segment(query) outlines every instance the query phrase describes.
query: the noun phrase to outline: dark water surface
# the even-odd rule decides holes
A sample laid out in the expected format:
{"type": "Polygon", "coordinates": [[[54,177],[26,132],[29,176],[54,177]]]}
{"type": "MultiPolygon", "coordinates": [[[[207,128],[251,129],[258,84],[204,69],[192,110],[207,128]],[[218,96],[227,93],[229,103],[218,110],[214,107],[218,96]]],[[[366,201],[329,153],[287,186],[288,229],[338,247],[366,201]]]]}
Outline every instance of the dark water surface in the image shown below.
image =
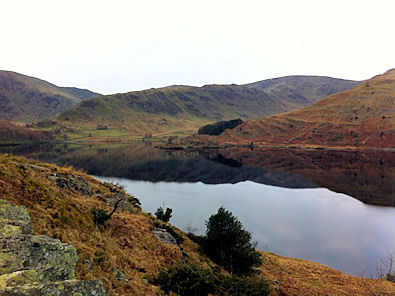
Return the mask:
{"type": "Polygon", "coordinates": [[[58,164],[70,164],[104,180],[123,184],[128,192],[140,198],[144,211],[153,212],[160,206],[173,208],[172,223],[184,230],[202,234],[205,230],[205,220],[221,206],[231,210],[252,233],[254,240],[258,242],[258,248],[287,256],[313,260],[354,275],[376,276],[376,263],[386,257],[387,251],[395,252],[395,152],[366,152],[279,150],[265,150],[233,149],[193,152],[158,150],[147,144],[138,143],[131,145],[92,146],[84,145],[52,145],[1,147],[0,152],[7,152],[58,164]]]}

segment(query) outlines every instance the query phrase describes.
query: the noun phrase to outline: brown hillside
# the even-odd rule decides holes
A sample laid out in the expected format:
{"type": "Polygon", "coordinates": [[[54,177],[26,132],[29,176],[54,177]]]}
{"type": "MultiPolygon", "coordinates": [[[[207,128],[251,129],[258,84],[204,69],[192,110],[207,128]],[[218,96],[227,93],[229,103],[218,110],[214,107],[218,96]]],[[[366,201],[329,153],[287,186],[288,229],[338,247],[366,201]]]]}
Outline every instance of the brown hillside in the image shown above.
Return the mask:
{"type": "Polygon", "coordinates": [[[55,116],[85,99],[91,98],[99,95],[88,90],[71,87],[60,87],[36,78],[9,71],[0,71],[0,118],[7,120],[26,122],[31,122],[55,116]]]}
{"type": "Polygon", "coordinates": [[[281,114],[248,121],[231,130],[227,130],[217,137],[200,137],[199,141],[224,144],[244,145],[252,143],[256,145],[282,145],[360,148],[395,148],[395,69],[391,69],[385,73],[374,77],[350,90],[327,97],[301,109],[281,114]]]}
{"type": "Polygon", "coordinates": [[[50,140],[54,138],[52,132],[46,131],[39,131],[29,128],[24,125],[19,125],[12,122],[0,119],[0,140],[1,144],[30,141],[41,141],[50,140]]]}
{"type": "Polygon", "coordinates": [[[108,140],[109,136],[125,139],[132,137],[141,137],[148,133],[157,136],[162,136],[172,133],[186,132],[190,134],[199,127],[205,124],[218,121],[239,118],[246,120],[289,111],[308,105],[328,95],[350,89],[361,83],[357,81],[351,81],[327,77],[311,76],[288,76],[242,85],[207,85],[202,87],[184,86],[175,86],[102,96],[83,102],[64,112],[51,122],[43,122],[42,125],[66,133],[69,139],[93,138],[108,140]],[[98,126],[107,126],[105,131],[98,129],[98,126]]]}

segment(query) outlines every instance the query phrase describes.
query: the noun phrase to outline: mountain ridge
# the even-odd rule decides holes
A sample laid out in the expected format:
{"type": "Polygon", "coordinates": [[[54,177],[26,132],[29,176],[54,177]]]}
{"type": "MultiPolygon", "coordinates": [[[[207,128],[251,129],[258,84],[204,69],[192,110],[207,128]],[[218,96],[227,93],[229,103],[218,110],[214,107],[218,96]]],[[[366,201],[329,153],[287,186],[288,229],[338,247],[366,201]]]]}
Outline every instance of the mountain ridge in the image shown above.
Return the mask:
{"type": "Polygon", "coordinates": [[[54,121],[46,126],[55,125],[57,129],[71,130],[80,137],[87,137],[89,133],[94,136],[99,135],[97,126],[105,126],[110,130],[120,131],[124,134],[142,136],[146,133],[157,135],[182,131],[192,131],[207,123],[234,118],[249,119],[291,110],[307,105],[328,93],[334,93],[348,89],[361,82],[322,77],[297,76],[294,80],[293,85],[289,85],[285,82],[291,78],[279,78],[274,82],[270,82],[270,89],[265,90],[265,86],[251,84],[237,85],[221,85],[213,84],[200,87],[188,86],[170,86],[103,96],[84,101],[60,114],[54,121]],[[306,89],[306,84],[311,87],[306,89]]]}
{"type": "Polygon", "coordinates": [[[184,144],[200,145],[210,143],[210,145],[270,145],[281,146],[350,148],[354,149],[365,148],[394,148],[395,136],[395,119],[394,115],[395,109],[395,69],[391,69],[383,74],[375,76],[350,90],[331,95],[305,107],[296,110],[252,120],[246,121],[232,130],[226,130],[217,137],[201,136],[184,140],[184,144]]]}
{"type": "Polygon", "coordinates": [[[100,94],[92,92],[86,89],[81,89],[74,87],[60,87],[46,81],[33,77],[10,71],[0,70],[0,115],[2,119],[31,123],[38,120],[54,117],[69,108],[75,105],[81,101],[90,98],[100,95],[100,94]]]}

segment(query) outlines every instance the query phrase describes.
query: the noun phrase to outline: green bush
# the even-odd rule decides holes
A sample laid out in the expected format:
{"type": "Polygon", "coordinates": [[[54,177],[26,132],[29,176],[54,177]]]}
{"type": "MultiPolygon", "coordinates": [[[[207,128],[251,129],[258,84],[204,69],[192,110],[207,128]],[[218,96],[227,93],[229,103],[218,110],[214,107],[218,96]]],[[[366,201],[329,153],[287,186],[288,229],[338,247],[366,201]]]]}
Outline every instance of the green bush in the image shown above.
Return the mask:
{"type": "Polygon", "coordinates": [[[161,220],[165,222],[169,222],[169,221],[172,216],[172,209],[168,208],[167,207],[165,213],[162,207],[159,207],[155,213],[156,217],[161,220]]]}
{"type": "Polygon", "coordinates": [[[224,268],[232,274],[247,274],[253,272],[252,267],[259,265],[263,262],[260,255],[255,249],[255,244],[251,243],[251,234],[243,228],[241,222],[228,211],[221,207],[216,214],[212,215],[207,222],[206,239],[204,245],[202,246],[206,255],[216,263],[224,268]]]}
{"type": "Polygon", "coordinates": [[[93,217],[93,221],[96,227],[100,225],[105,225],[106,223],[111,217],[112,216],[108,215],[106,211],[101,209],[95,208],[91,210],[91,213],[93,217]]]}
{"type": "Polygon", "coordinates": [[[171,292],[176,293],[181,296],[185,295],[198,296],[196,295],[202,296],[210,294],[244,296],[264,296],[269,294],[269,287],[267,283],[264,279],[257,277],[249,277],[229,276],[218,273],[213,273],[211,270],[202,268],[196,265],[178,264],[178,265],[171,267],[167,270],[161,270],[156,280],[156,282],[167,295],[171,292]]]}
{"type": "Polygon", "coordinates": [[[247,296],[260,296],[269,295],[270,289],[268,282],[265,280],[256,276],[252,277],[227,276],[223,276],[219,279],[221,279],[221,283],[220,288],[222,289],[219,294],[222,295],[247,296]]]}
{"type": "Polygon", "coordinates": [[[168,294],[171,292],[176,293],[181,296],[185,295],[196,296],[207,295],[215,292],[215,285],[214,278],[210,271],[203,269],[193,265],[180,264],[170,268],[166,271],[162,270],[159,273],[157,280],[158,284],[165,293],[168,294]]]}

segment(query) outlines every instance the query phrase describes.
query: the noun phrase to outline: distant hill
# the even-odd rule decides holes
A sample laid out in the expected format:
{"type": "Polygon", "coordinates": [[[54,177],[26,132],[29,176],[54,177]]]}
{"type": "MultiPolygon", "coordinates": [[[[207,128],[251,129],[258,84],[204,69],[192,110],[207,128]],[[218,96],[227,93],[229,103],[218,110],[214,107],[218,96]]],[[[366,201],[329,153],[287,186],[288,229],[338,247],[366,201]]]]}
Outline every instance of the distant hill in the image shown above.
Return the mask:
{"type": "Polygon", "coordinates": [[[186,141],[192,142],[228,144],[240,144],[271,145],[327,147],[378,148],[395,148],[395,69],[391,69],[385,73],[374,77],[350,90],[329,96],[301,109],[285,113],[247,121],[232,130],[227,130],[217,137],[200,136],[186,141]]]}
{"type": "Polygon", "coordinates": [[[39,79],[13,72],[7,71],[0,71],[0,118],[3,119],[30,123],[39,120],[53,117],[82,101],[100,95],[85,89],[80,89],[72,87],[60,87],[39,79]]]}
{"type": "Polygon", "coordinates": [[[143,135],[148,132],[154,135],[184,130],[195,130],[203,124],[223,120],[238,118],[245,120],[296,109],[309,104],[327,95],[349,89],[361,82],[351,81],[326,77],[310,76],[290,76],[242,85],[207,85],[202,87],[182,86],[175,86],[104,96],[85,101],[57,116],[57,123],[85,136],[87,132],[96,134],[95,130],[98,125],[105,126],[109,129],[121,130],[127,134],[138,135],[143,135]]]}

